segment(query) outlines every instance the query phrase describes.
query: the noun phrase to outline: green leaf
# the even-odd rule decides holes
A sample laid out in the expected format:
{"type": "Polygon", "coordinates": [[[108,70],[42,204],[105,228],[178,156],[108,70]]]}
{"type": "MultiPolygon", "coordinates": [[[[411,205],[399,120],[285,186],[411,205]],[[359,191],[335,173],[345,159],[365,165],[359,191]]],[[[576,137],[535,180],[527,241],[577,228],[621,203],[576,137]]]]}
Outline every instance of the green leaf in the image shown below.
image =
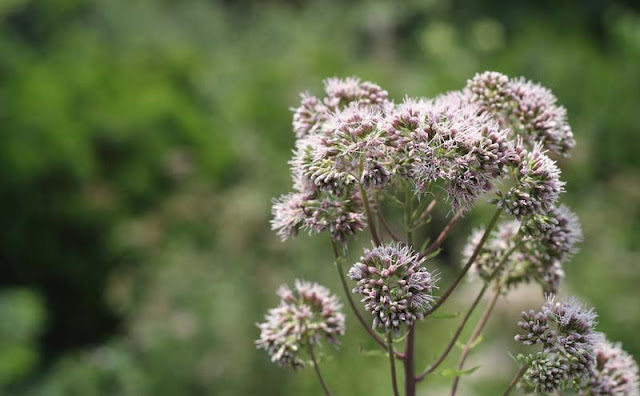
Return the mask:
{"type": "Polygon", "coordinates": [[[360,353],[366,356],[382,357],[386,357],[389,355],[385,352],[387,351],[377,350],[369,350],[365,349],[362,345],[360,345],[359,350],[360,353]]]}
{"type": "MultiPolygon", "coordinates": [[[[482,342],[483,338],[483,336],[481,335],[470,345],[469,349],[471,350],[473,349],[482,342]]],[[[461,349],[464,349],[465,346],[466,345],[460,342],[456,342],[456,346],[461,349]]]]}
{"type": "Polygon", "coordinates": [[[439,248],[437,249],[426,256],[426,259],[430,259],[436,257],[441,251],[441,249],[439,248]]]}
{"type": "Polygon", "coordinates": [[[480,335],[470,346],[470,350],[472,350],[473,349],[483,341],[483,335],[480,335]]]}
{"type": "Polygon", "coordinates": [[[469,369],[464,370],[450,369],[452,368],[442,370],[440,373],[443,377],[455,377],[469,375],[471,374],[481,366],[476,366],[469,369]]]}
{"type": "Polygon", "coordinates": [[[451,319],[459,317],[461,313],[460,312],[448,313],[441,313],[437,312],[439,313],[435,313],[429,316],[429,318],[438,319],[451,319]]]}

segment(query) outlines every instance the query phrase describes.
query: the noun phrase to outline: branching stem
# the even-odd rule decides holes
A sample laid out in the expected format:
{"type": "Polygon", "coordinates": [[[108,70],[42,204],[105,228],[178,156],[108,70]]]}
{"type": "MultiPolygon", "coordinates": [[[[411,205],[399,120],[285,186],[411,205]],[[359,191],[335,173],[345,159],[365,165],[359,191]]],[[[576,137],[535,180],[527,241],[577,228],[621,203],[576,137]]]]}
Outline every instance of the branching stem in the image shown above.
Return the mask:
{"type": "Polygon", "coordinates": [[[474,262],[480,252],[502,212],[502,208],[498,208],[486,229],[482,237],[468,261],[463,269],[457,278],[443,294],[429,311],[424,315],[427,317],[438,309],[448,298],[457,287],[464,277],[474,262]]]}

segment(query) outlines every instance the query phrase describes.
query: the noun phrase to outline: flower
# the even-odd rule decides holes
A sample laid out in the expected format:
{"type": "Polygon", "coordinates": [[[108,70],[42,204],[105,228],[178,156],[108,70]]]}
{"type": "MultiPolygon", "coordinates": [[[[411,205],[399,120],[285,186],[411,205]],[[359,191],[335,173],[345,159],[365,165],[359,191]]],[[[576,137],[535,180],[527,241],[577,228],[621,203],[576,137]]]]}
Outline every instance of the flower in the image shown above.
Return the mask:
{"type": "Polygon", "coordinates": [[[471,94],[471,98],[473,102],[480,104],[483,110],[493,113],[503,111],[507,111],[510,106],[511,96],[512,95],[508,77],[500,73],[496,72],[487,71],[485,72],[476,74],[473,78],[467,81],[467,88],[471,94]]]}
{"type": "Polygon", "coordinates": [[[358,195],[348,198],[327,194],[319,194],[292,193],[283,195],[280,199],[274,201],[272,210],[273,216],[271,223],[272,227],[278,234],[283,241],[295,236],[303,229],[311,233],[320,233],[326,230],[334,240],[344,242],[347,238],[364,229],[366,224],[361,201],[358,195]]]}
{"type": "Polygon", "coordinates": [[[503,176],[511,159],[513,144],[508,141],[506,132],[487,114],[480,114],[479,108],[462,92],[454,91],[430,100],[413,100],[408,98],[388,116],[386,130],[390,143],[396,150],[394,157],[398,168],[397,173],[408,176],[413,183],[418,193],[425,191],[432,182],[443,181],[454,211],[461,209],[468,210],[478,196],[492,189],[492,182],[503,176]]]}
{"type": "MultiPolygon", "coordinates": [[[[576,245],[582,240],[581,228],[576,215],[565,205],[553,208],[548,212],[526,221],[511,220],[499,223],[489,236],[477,255],[469,272],[471,276],[476,276],[486,281],[490,281],[497,276],[503,276],[506,287],[514,287],[521,283],[535,281],[540,284],[545,292],[556,293],[564,276],[562,265],[578,250],[576,245]]],[[[465,266],[481,240],[484,230],[478,228],[472,232],[462,252],[462,262],[465,266]]]]}
{"type": "Polygon", "coordinates": [[[270,309],[265,317],[265,322],[258,324],[260,331],[260,337],[256,342],[257,348],[266,350],[271,357],[271,361],[284,368],[297,369],[304,367],[305,363],[300,356],[300,350],[307,344],[319,344],[323,338],[332,344],[337,345],[339,336],[344,335],[345,328],[344,324],[345,318],[341,311],[342,307],[335,295],[331,294],[328,289],[318,284],[296,279],[294,291],[285,285],[281,286],[277,294],[281,297],[280,305],[276,308],[270,309]]]}
{"type": "Polygon", "coordinates": [[[613,343],[603,338],[596,346],[595,350],[596,360],[596,364],[592,371],[589,383],[580,391],[580,395],[589,396],[637,396],[640,394],[639,371],[638,366],[632,356],[622,349],[621,344],[617,343],[613,343]]]}
{"type": "Polygon", "coordinates": [[[425,260],[407,246],[403,246],[397,243],[392,243],[388,245],[376,247],[370,250],[365,248],[364,254],[356,264],[348,272],[349,278],[358,282],[353,292],[364,296],[365,309],[374,315],[373,328],[381,328],[386,332],[398,333],[403,325],[407,327],[411,326],[416,320],[421,319],[434,300],[432,293],[438,278],[435,274],[429,272],[422,265],[425,260]]]}
{"type": "Polygon", "coordinates": [[[596,364],[595,350],[597,345],[603,341],[603,335],[594,330],[597,314],[591,309],[587,309],[584,305],[574,298],[566,300],[556,301],[555,296],[550,295],[540,312],[531,311],[522,313],[523,320],[517,324],[525,333],[514,336],[516,340],[526,345],[542,344],[542,351],[527,357],[529,365],[524,378],[527,387],[537,392],[550,392],[557,389],[571,388],[577,390],[585,386],[588,382],[592,371],[596,364]]]}
{"type": "Polygon", "coordinates": [[[544,147],[558,155],[566,157],[571,149],[576,145],[571,128],[567,121],[567,113],[565,108],[556,104],[557,99],[550,90],[530,81],[520,78],[510,82],[510,89],[514,104],[511,110],[510,117],[516,133],[528,140],[530,145],[540,142],[544,147]]]}
{"type": "Polygon", "coordinates": [[[300,138],[313,133],[322,126],[322,124],[328,116],[329,109],[316,97],[311,95],[307,92],[301,93],[301,103],[299,107],[290,109],[294,112],[292,126],[297,137],[300,138]]]}
{"type": "Polygon", "coordinates": [[[560,193],[564,191],[564,182],[560,181],[560,171],[555,162],[547,156],[541,144],[535,144],[531,151],[525,150],[520,142],[515,150],[519,152],[514,162],[516,166],[516,185],[505,193],[498,193],[498,206],[504,208],[506,212],[520,219],[524,217],[547,212],[555,205],[560,193]]]}
{"type": "Polygon", "coordinates": [[[384,106],[387,101],[388,92],[376,84],[368,81],[362,82],[356,77],[348,77],[344,79],[334,77],[325,80],[324,85],[327,96],[324,101],[327,106],[334,109],[344,107],[350,103],[357,101],[364,105],[371,105],[384,106]]]}
{"type": "Polygon", "coordinates": [[[557,155],[568,156],[570,150],[576,145],[571,128],[568,123],[566,108],[557,105],[557,99],[550,90],[523,78],[511,79],[504,75],[496,72],[484,72],[477,75],[466,83],[471,101],[478,104],[482,110],[494,116],[502,125],[511,129],[513,137],[518,136],[522,137],[530,148],[539,143],[557,155]]]}

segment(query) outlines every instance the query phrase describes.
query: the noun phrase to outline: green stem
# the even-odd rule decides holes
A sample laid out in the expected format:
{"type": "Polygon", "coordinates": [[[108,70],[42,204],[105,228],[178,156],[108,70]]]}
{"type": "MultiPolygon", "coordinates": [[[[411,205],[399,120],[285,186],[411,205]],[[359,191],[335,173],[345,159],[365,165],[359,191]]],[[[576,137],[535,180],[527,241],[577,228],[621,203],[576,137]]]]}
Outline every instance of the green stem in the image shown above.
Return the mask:
{"type": "Polygon", "coordinates": [[[358,185],[363,203],[365,213],[372,238],[376,246],[381,246],[381,241],[378,234],[376,224],[371,212],[369,200],[365,189],[362,185],[358,185]]]}
{"type": "Polygon", "coordinates": [[[397,378],[394,357],[393,346],[393,342],[391,333],[388,333],[387,342],[389,349],[389,354],[388,352],[389,357],[391,374],[392,385],[394,394],[394,396],[398,396],[399,395],[397,383],[397,378]]]}
{"type": "Polygon", "coordinates": [[[308,344],[309,352],[315,371],[324,391],[325,395],[326,396],[331,396],[332,394],[324,380],[319,369],[319,366],[316,359],[314,352],[312,343],[309,340],[308,344]]]}

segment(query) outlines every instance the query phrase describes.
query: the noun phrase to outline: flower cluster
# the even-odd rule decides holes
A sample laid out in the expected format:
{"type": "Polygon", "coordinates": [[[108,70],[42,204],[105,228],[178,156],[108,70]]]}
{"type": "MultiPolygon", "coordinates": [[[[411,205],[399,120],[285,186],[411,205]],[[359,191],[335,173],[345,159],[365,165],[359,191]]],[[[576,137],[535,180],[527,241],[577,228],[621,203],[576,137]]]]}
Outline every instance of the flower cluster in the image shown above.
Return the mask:
{"type": "MultiPolygon", "coordinates": [[[[577,244],[582,241],[582,231],[576,215],[565,205],[552,208],[547,214],[537,216],[528,227],[522,222],[514,220],[499,223],[480,250],[470,270],[471,275],[489,281],[498,276],[503,276],[506,287],[514,287],[521,283],[535,281],[539,283],[545,292],[556,293],[564,274],[562,265],[577,251],[577,244]]],[[[476,229],[472,233],[462,252],[463,264],[467,262],[480,242],[484,230],[476,229]]]]}
{"type": "Polygon", "coordinates": [[[560,179],[560,171],[555,162],[546,155],[541,145],[537,143],[529,152],[520,143],[516,149],[518,153],[514,162],[516,166],[515,185],[504,194],[499,193],[498,206],[503,207],[506,212],[520,219],[547,212],[554,206],[558,199],[560,193],[564,191],[564,183],[560,179]]]}
{"type": "Polygon", "coordinates": [[[484,72],[477,75],[467,83],[467,88],[470,93],[471,100],[476,103],[485,111],[493,115],[504,125],[509,127],[514,135],[521,136],[531,147],[539,142],[546,148],[558,155],[567,156],[570,150],[575,146],[575,142],[572,131],[567,121],[567,113],[564,107],[557,105],[557,100],[550,90],[532,82],[527,81],[522,78],[510,79],[506,76],[496,72],[484,72]]]}
{"type": "Polygon", "coordinates": [[[304,367],[305,363],[300,355],[301,349],[308,344],[318,344],[324,337],[329,343],[338,344],[338,337],[343,335],[345,330],[345,318],[341,310],[341,306],[336,296],[331,294],[329,290],[319,284],[296,280],[294,291],[285,285],[278,290],[278,294],[281,299],[280,305],[276,308],[270,309],[265,317],[266,321],[258,325],[260,332],[260,337],[256,342],[257,348],[267,350],[273,362],[284,368],[297,369],[304,367]]]}
{"type": "Polygon", "coordinates": [[[417,196],[428,193],[436,186],[446,192],[452,211],[468,211],[481,195],[494,190],[499,181],[512,174],[515,179],[514,187],[503,193],[497,190],[498,197],[495,202],[508,213],[528,221],[551,210],[563,189],[559,170],[544,150],[561,151],[559,147],[570,147],[572,139],[562,108],[555,105],[555,98],[543,87],[521,80],[511,80],[499,73],[490,72],[475,76],[463,90],[450,92],[432,99],[405,98],[400,104],[389,101],[387,91],[375,84],[354,78],[330,78],[325,81],[323,98],[303,92],[300,105],[293,109],[293,128],[297,138],[293,157],[290,162],[295,192],[275,202],[273,227],[284,238],[296,235],[298,230],[305,228],[313,231],[338,230],[331,236],[342,241],[365,226],[357,220],[363,217],[355,195],[374,195],[381,190],[389,191],[397,187],[400,180],[409,182],[417,196]],[[320,227],[308,225],[308,215],[301,207],[318,206],[308,201],[328,201],[345,210],[332,211],[338,217],[325,216],[320,227]],[[346,229],[343,222],[345,218],[349,219],[346,229]]]}
{"type": "Polygon", "coordinates": [[[348,274],[349,278],[357,282],[357,286],[353,289],[354,293],[363,295],[366,310],[373,314],[373,328],[380,328],[387,332],[398,333],[402,326],[411,326],[416,320],[421,319],[434,300],[432,293],[438,278],[435,274],[429,272],[422,265],[425,260],[408,247],[393,243],[389,245],[377,247],[370,250],[365,249],[364,254],[356,264],[350,269],[348,274]]]}
{"type": "Polygon", "coordinates": [[[332,78],[325,81],[325,97],[319,98],[307,93],[301,94],[301,105],[293,110],[293,127],[297,140],[293,158],[290,162],[295,192],[283,196],[274,202],[272,226],[283,239],[296,236],[301,229],[311,232],[328,231],[334,240],[343,242],[365,226],[361,197],[359,192],[361,187],[368,190],[382,188],[387,184],[393,175],[391,164],[391,149],[387,144],[386,135],[382,128],[386,112],[393,106],[387,99],[387,92],[375,84],[354,78],[339,79],[332,78]]]}
{"type": "Polygon", "coordinates": [[[640,385],[639,372],[638,366],[632,356],[622,349],[620,343],[614,344],[604,338],[595,348],[596,364],[592,371],[590,380],[587,385],[580,390],[580,395],[587,396],[638,396],[640,393],[639,389],[640,385]]]}
{"type": "Polygon", "coordinates": [[[431,100],[420,100],[406,99],[401,105],[397,106],[389,117],[386,131],[396,150],[394,157],[399,168],[396,172],[407,176],[415,185],[417,192],[423,192],[434,182],[441,181],[449,196],[453,210],[469,209],[478,196],[492,189],[494,180],[505,175],[513,155],[513,142],[509,141],[507,131],[503,129],[487,114],[479,114],[479,110],[462,92],[451,92],[431,100]]]}
{"type": "Polygon", "coordinates": [[[528,368],[524,376],[525,386],[536,393],[546,393],[567,388],[577,390],[582,388],[589,382],[591,374],[596,366],[595,348],[603,339],[603,335],[594,330],[597,315],[591,310],[586,309],[581,303],[574,299],[557,301],[551,295],[539,313],[531,311],[522,313],[522,320],[518,324],[525,333],[516,335],[515,339],[526,345],[542,345],[542,351],[528,356],[526,360],[528,368]]]}
{"type": "Polygon", "coordinates": [[[343,199],[330,195],[320,195],[316,198],[305,193],[290,193],[275,201],[273,207],[273,213],[274,217],[271,222],[273,228],[278,230],[278,235],[284,240],[297,235],[300,230],[304,230],[310,233],[319,233],[327,230],[334,240],[345,242],[346,238],[365,228],[365,220],[362,212],[361,201],[357,195],[353,195],[351,199],[343,199]]]}

